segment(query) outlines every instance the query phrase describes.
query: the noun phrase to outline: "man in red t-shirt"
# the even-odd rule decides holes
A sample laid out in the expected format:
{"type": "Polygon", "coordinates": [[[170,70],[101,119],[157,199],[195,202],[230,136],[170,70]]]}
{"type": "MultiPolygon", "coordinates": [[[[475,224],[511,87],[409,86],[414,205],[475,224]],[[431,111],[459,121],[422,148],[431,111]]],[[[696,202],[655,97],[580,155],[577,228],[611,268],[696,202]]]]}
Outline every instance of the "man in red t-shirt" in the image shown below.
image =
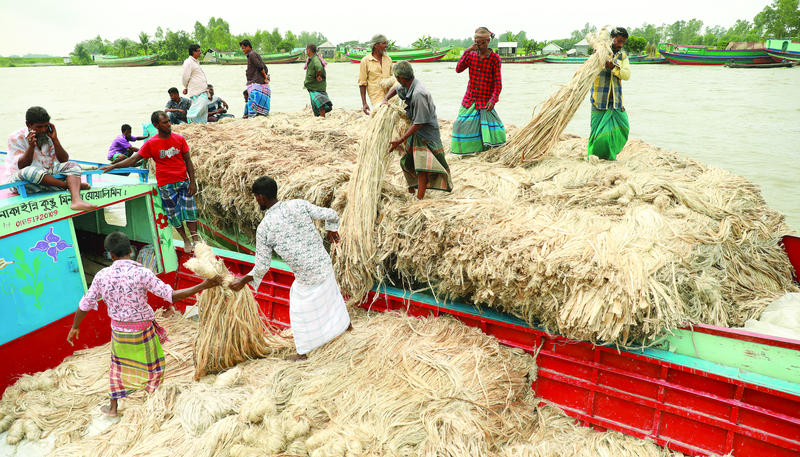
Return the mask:
{"type": "Polygon", "coordinates": [[[197,212],[193,196],[196,192],[194,170],[186,140],[180,135],[172,133],[170,119],[164,111],[155,111],[151,117],[151,122],[158,129],[158,134],[145,142],[141,149],[126,160],[100,168],[107,172],[116,168],[123,168],[131,166],[142,159],[152,158],[156,166],[155,173],[158,187],[164,207],[171,225],[175,228],[184,240],[185,250],[188,254],[193,251],[193,242],[198,241],[197,226],[197,212]],[[183,225],[184,220],[191,233],[192,241],[187,237],[183,225]]]}

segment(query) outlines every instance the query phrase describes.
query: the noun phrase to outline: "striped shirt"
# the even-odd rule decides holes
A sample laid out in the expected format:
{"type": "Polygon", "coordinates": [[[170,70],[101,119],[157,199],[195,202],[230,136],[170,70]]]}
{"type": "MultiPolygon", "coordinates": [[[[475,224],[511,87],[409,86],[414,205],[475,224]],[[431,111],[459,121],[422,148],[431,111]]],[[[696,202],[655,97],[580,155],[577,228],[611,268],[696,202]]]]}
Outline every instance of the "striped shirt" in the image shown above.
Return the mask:
{"type": "Polygon", "coordinates": [[[623,101],[621,80],[629,80],[631,75],[629,60],[626,54],[621,50],[614,55],[612,61],[615,66],[611,69],[604,68],[600,73],[596,79],[591,90],[590,99],[594,108],[598,110],[606,110],[611,109],[620,110],[623,106],[623,101]]]}
{"type": "Polygon", "coordinates": [[[456,66],[456,72],[460,73],[469,67],[469,81],[466,93],[462,101],[462,107],[469,108],[474,102],[477,109],[484,109],[489,102],[497,104],[502,89],[501,66],[501,61],[497,53],[492,52],[487,56],[482,58],[477,52],[472,51],[463,54],[456,66]]]}

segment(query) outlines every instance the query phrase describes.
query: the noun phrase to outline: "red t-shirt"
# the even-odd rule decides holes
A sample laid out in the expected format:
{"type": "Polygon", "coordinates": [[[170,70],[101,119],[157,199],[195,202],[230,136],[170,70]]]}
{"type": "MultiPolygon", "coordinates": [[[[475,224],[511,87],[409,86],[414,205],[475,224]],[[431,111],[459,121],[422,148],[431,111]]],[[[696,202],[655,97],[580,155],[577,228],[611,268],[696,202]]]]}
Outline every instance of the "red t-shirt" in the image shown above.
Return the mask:
{"type": "Polygon", "coordinates": [[[157,185],[160,187],[165,185],[188,180],[188,175],[186,166],[183,157],[183,153],[189,153],[189,148],[185,139],[180,135],[172,133],[169,139],[162,139],[157,135],[147,140],[138,152],[139,155],[145,159],[152,158],[155,163],[157,185]]]}

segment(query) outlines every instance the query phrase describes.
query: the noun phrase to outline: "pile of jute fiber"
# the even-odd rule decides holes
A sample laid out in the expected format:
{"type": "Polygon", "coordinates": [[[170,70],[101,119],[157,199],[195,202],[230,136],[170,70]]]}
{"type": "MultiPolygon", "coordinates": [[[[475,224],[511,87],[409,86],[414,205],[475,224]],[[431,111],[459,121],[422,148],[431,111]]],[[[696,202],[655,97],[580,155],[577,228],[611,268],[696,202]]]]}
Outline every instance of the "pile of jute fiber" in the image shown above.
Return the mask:
{"type": "Polygon", "coordinates": [[[100,405],[107,402],[109,345],[76,353],[55,369],[23,378],[4,393],[0,408],[12,417],[12,423],[35,421],[43,434],[57,437],[51,456],[272,456],[470,456],[666,456],[671,454],[650,442],[612,432],[601,433],[580,426],[553,407],[539,407],[529,388],[536,371],[533,358],[520,350],[502,346],[495,339],[450,317],[419,319],[393,314],[369,314],[361,308],[352,311],[353,329],[311,353],[305,362],[290,362],[283,359],[292,344],[290,330],[276,335],[270,342],[281,355],[243,362],[223,373],[192,381],[192,342],[197,336],[197,324],[178,315],[160,319],[173,341],[163,344],[167,359],[165,382],[152,395],[139,392],[120,401],[120,419],[98,434],[84,437],[88,423],[100,405]]]}

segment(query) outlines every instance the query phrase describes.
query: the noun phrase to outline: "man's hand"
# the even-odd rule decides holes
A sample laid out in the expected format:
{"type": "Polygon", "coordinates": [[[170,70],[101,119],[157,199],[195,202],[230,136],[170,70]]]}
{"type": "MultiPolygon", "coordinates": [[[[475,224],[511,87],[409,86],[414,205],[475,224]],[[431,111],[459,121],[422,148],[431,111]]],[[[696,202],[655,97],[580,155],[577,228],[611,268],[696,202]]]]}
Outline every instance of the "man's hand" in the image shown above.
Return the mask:
{"type": "Polygon", "coordinates": [[[112,164],[108,165],[99,167],[99,170],[102,170],[103,174],[104,174],[116,168],[117,168],[116,164],[112,164]]]}
{"type": "Polygon", "coordinates": [[[73,341],[73,336],[76,340],[77,339],[79,335],[79,328],[71,328],[68,334],[67,338],[67,342],[72,346],[74,346],[73,341]]]}
{"type": "Polygon", "coordinates": [[[389,102],[387,98],[384,98],[382,101],[380,106],[390,105],[389,104],[389,102]]]}
{"type": "Polygon", "coordinates": [[[33,149],[37,146],[36,139],[36,132],[32,130],[30,130],[26,138],[29,143],[28,146],[29,149],[33,149]]]}
{"type": "Polygon", "coordinates": [[[185,95],[188,94],[188,88],[184,88],[182,93],[185,95]]]}
{"type": "Polygon", "coordinates": [[[401,138],[396,140],[390,141],[390,148],[388,152],[390,153],[399,147],[400,147],[403,141],[403,139],[401,138]]]}
{"type": "Polygon", "coordinates": [[[464,50],[464,54],[466,54],[470,52],[475,51],[477,52],[478,50],[477,44],[474,44],[474,43],[466,49],[464,50]]]}
{"type": "Polygon", "coordinates": [[[196,184],[192,182],[193,183],[190,183],[188,191],[189,196],[193,196],[196,192],[196,184]]]}
{"type": "Polygon", "coordinates": [[[614,61],[607,61],[605,65],[607,69],[613,69],[615,66],[613,62],[614,61]]]}
{"type": "Polygon", "coordinates": [[[222,285],[223,280],[222,276],[218,275],[214,277],[209,279],[205,279],[201,284],[204,290],[222,285]]]}
{"type": "Polygon", "coordinates": [[[364,103],[362,107],[362,111],[366,114],[369,115],[370,113],[370,109],[368,105],[369,104],[364,103]]]}
{"type": "Polygon", "coordinates": [[[53,123],[49,123],[49,129],[47,133],[47,134],[51,139],[54,143],[58,141],[57,135],[56,128],[54,124],[53,123]]]}
{"type": "Polygon", "coordinates": [[[337,231],[327,231],[327,235],[330,242],[333,243],[337,243],[340,241],[340,237],[337,231]]]}
{"type": "Polygon", "coordinates": [[[494,108],[495,104],[492,102],[488,102],[485,107],[486,111],[492,111],[494,108]]]}
{"type": "Polygon", "coordinates": [[[229,288],[234,291],[238,291],[242,289],[247,283],[245,279],[247,277],[243,276],[240,276],[242,277],[238,277],[230,284],[229,288]]]}

